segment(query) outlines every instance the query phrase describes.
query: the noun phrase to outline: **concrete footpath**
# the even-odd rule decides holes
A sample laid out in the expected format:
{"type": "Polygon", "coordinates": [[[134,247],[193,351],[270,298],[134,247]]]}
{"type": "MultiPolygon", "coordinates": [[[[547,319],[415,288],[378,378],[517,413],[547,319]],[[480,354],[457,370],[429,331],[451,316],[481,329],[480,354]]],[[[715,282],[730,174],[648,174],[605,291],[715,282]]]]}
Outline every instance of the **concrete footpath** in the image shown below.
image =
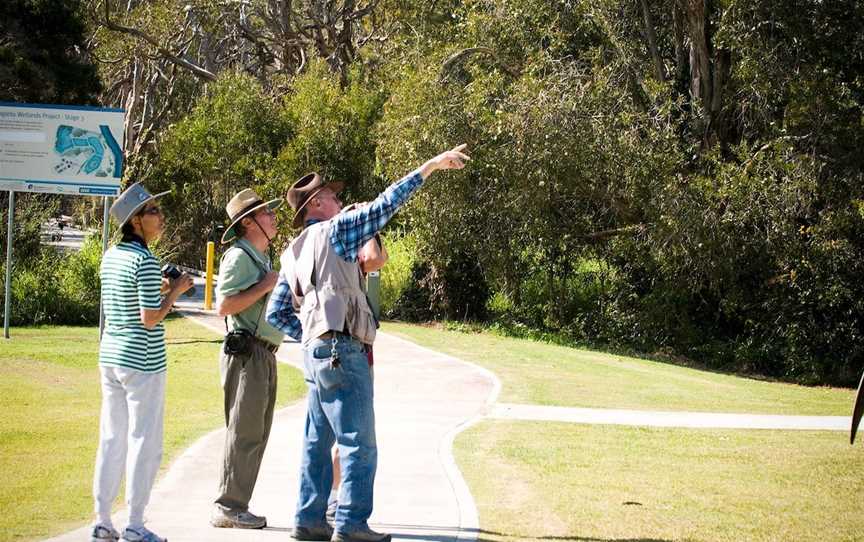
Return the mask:
{"type": "MultiPolygon", "coordinates": [[[[392,533],[395,541],[439,541],[476,540],[478,528],[476,507],[451,455],[452,440],[459,431],[486,411],[497,393],[497,381],[488,371],[382,333],[375,344],[375,401],[379,458],[372,528],[392,533]]],[[[224,430],[215,431],[203,437],[173,462],[168,471],[156,484],[146,514],[147,526],[172,542],[290,540],[298,487],[298,469],[305,411],[305,400],[277,411],[250,510],[268,517],[268,527],[262,530],[215,529],[208,523],[217,487],[218,465],[221,460],[224,430]]],[[[181,301],[187,316],[219,332],[224,332],[222,320],[181,301]]],[[[277,354],[280,361],[297,366],[301,363],[299,344],[285,342],[277,354]]],[[[52,539],[52,542],[78,542],[89,539],[89,528],[82,528],[52,539]]],[[[123,528],[127,514],[124,509],[115,516],[115,526],[123,528]]]]}

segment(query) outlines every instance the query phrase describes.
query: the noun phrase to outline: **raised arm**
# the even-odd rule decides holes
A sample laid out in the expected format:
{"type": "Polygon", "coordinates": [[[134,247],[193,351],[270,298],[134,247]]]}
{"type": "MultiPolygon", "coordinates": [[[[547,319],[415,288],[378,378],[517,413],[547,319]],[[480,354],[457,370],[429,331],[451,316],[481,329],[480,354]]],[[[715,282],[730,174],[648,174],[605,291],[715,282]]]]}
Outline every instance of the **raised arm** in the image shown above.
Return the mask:
{"type": "Polygon", "coordinates": [[[340,213],[334,220],[334,226],[331,231],[330,241],[338,255],[348,261],[356,261],[361,247],[385,226],[400,207],[405,204],[422,185],[425,179],[437,170],[462,169],[470,158],[463,152],[467,146],[463,144],[432,158],[404,178],[392,184],[374,200],[370,204],[348,212],[340,213]]]}

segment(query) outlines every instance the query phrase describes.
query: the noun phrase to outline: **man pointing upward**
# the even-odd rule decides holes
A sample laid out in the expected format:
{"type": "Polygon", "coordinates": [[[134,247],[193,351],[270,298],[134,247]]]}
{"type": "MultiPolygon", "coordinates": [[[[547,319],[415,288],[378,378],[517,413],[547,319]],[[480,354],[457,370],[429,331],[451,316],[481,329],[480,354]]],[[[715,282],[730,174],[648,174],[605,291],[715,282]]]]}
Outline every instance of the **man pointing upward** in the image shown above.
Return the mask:
{"type": "Polygon", "coordinates": [[[339,195],[344,185],[340,182],[327,182],[314,172],[306,175],[292,185],[286,196],[295,213],[293,226],[304,229],[281,256],[282,270],[267,309],[267,320],[275,327],[302,342],[304,353],[304,375],[309,389],[300,478],[300,490],[293,537],[298,540],[331,540],[335,542],[382,542],[391,540],[391,535],[372,531],[367,522],[373,507],[373,489],[377,460],[372,384],[366,353],[376,337],[376,322],[362,288],[358,254],[363,245],[384,227],[396,212],[423,184],[426,178],[437,170],[461,169],[470,158],[463,152],[467,145],[460,145],[431,159],[407,176],[391,185],[368,205],[343,213],[339,195]],[[335,530],[324,520],[333,474],[329,451],[336,441],[342,467],[342,482],[335,519],[335,530]]]}

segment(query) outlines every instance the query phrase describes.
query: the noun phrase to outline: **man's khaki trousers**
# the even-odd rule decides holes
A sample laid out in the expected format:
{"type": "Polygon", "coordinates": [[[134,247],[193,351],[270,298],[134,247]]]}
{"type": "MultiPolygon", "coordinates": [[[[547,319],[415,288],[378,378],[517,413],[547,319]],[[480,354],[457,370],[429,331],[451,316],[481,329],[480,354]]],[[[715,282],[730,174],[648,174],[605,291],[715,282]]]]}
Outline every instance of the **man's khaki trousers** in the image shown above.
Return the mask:
{"type": "Polygon", "coordinates": [[[258,342],[254,340],[251,352],[248,356],[236,356],[220,353],[220,370],[224,396],[224,406],[226,425],[226,435],[219,490],[220,496],[214,501],[226,511],[247,511],[254,488],[272,424],[276,392],[277,374],[275,355],[258,342]]]}

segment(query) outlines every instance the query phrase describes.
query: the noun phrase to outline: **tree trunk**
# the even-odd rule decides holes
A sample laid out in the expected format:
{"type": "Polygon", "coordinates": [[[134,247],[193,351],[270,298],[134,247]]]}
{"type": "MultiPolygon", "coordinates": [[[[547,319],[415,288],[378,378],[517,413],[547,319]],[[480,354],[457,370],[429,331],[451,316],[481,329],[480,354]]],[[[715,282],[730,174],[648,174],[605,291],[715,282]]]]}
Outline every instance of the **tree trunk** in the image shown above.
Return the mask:
{"type": "Polygon", "coordinates": [[[713,82],[713,92],[709,118],[711,123],[710,130],[706,131],[705,137],[709,146],[718,142],[722,143],[726,141],[728,137],[728,126],[722,117],[723,98],[725,93],[724,91],[730,75],[731,65],[731,54],[728,50],[716,49],[714,57],[713,82]]]}
{"type": "Polygon", "coordinates": [[[706,16],[706,0],[683,0],[686,2],[685,11],[687,18],[687,25],[690,43],[691,92],[692,98],[703,110],[708,111],[712,102],[711,58],[709,48],[709,40],[706,16]]]}
{"type": "Polygon", "coordinates": [[[644,33],[647,43],[648,48],[654,67],[655,75],[659,81],[664,82],[667,80],[667,76],[666,69],[659,51],[657,35],[652,17],[647,0],[640,0],[643,15],[644,29],[644,33]]]}
{"type": "Polygon", "coordinates": [[[703,148],[708,148],[723,140],[726,131],[722,125],[721,116],[723,105],[724,90],[729,77],[731,61],[730,51],[712,48],[713,31],[710,27],[710,17],[712,10],[711,0],[678,0],[677,10],[682,12],[686,21],[686,28],[690,43],[689,61],[690,73],[690,91],[691,103],[695,106],[692,110],[695,119],[694,126],[696,132],[701,133],[701,143],[703,148]]]}
{"type": "Polygon", "coordinates": [[[689,61],[688,52],[685,43],[685,17],[680,4],[673,4],[673,33],[675,53],[675,77],[676,87],[680,93],[686,92],[689,78],[689,61]]]}

